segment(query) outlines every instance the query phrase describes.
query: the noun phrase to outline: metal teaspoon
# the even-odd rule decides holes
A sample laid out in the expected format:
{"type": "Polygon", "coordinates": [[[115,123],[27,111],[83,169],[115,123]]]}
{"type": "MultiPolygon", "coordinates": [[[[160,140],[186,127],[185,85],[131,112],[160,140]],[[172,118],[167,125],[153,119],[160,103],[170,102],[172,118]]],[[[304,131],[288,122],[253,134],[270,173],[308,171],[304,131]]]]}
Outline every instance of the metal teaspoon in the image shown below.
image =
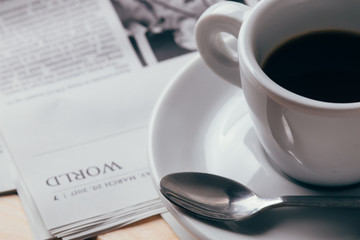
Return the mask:
{"type": "Polygon", "coordinates": [[[267,209],[288,206],[347,208],[360,208],[360,196],[341,197],[319,196],[285,196],[274,198],[261,198],[245,186],[233,180],[223,177],[206,173],[186,172],[170,174],[162,178],[160,184],[160,191],[170,202],[199,216],[209,219],[221,221],[239,221],[253,216],[258,213],[267,209]]]}

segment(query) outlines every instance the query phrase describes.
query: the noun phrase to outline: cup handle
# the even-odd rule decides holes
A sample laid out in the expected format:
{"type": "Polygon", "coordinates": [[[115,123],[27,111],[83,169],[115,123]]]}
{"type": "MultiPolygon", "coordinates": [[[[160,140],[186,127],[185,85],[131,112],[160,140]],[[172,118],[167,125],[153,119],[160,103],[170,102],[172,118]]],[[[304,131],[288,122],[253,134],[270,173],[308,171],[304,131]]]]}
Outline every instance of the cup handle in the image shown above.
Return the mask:
{"type": "Polygon", "coordinates": [[[239,62],[238,57],[238,53],[234,50],[230,48],[221,35],[221,33],[227,33],[237,38],[245,15],[251,8],[244,4],[228,1],[230,2],[223,2],[217,3],[209,7],[200,17],[196,25],[195,34],[199,52],[206,64],[217,74],[224,79],[233,84],[241,87],[239,62]]]}

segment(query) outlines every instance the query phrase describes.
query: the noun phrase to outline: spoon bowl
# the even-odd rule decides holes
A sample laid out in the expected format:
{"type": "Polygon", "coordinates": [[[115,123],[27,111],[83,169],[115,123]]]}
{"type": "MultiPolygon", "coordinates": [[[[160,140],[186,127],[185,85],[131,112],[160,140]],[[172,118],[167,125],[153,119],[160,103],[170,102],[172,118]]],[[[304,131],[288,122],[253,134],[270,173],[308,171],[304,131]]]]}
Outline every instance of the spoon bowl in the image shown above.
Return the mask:
{"type": "Polygon", "coordinates": [[[245,186],[233,180],[223,177],[207,173],[187,172],[169,174],[160,180],[160,191],[170,202],[199,216],[204,218],[221,221],[240,221],[248,218],[267,209],[285,206],[329,207],[360,208],[360,196],[341,197],[319,196],[285,196],[274,198],[261,198],[245,186]]]}

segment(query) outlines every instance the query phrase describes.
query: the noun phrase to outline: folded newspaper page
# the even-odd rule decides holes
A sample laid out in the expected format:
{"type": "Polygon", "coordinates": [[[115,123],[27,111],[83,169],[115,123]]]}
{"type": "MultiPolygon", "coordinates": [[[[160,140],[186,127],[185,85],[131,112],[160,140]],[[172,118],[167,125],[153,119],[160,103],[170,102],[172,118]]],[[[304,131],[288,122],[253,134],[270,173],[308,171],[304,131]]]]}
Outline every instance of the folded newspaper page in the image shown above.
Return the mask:
{"type": "Polygon", "coordinates": [[[7,161],[10,161],[9,156],[8,150],[4,144],[3,140],[0,135],[0,195],[3,194],[11,193],[15,192],[15,185],[10,171],[9,162],[7,161]]]}
{"type": "Polygon", "coordinates": [[[114,229],[152,215],[166,212],[151,181],[147,163],[147,126],[150,114],[157,98],[167,83],[193,56],[196,48],[193,36],[194,25],[201,12],[216,1],[105,0],[0,0],[0,108],[0,129],[9,153],[10,165],[15,177],[14,181],[34,235],[35,239],[81,239],[114,229]]]}

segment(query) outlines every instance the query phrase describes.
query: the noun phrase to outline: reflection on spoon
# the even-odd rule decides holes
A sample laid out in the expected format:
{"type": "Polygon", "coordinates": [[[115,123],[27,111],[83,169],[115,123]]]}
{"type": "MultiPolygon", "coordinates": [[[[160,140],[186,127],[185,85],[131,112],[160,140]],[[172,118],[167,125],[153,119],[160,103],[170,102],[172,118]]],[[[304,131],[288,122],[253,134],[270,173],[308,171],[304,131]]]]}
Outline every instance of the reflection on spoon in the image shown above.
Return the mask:
{"type": "Polygon", "coordinates": [[[187,172],[169,174],[161,179],[160,186],[161,192],[170,202],[199,216],[209,219],[221,221],[237,221],[249,218],[254,215],[267,209],[286,206],[323,207],[360,208],[360,196],[347,197],[313,196],[286,196],[268,199],[269,198],[259,198],[256,194],[246,187],[239,183],[230,179],[215,175],[205,173],[187,172]]]}

